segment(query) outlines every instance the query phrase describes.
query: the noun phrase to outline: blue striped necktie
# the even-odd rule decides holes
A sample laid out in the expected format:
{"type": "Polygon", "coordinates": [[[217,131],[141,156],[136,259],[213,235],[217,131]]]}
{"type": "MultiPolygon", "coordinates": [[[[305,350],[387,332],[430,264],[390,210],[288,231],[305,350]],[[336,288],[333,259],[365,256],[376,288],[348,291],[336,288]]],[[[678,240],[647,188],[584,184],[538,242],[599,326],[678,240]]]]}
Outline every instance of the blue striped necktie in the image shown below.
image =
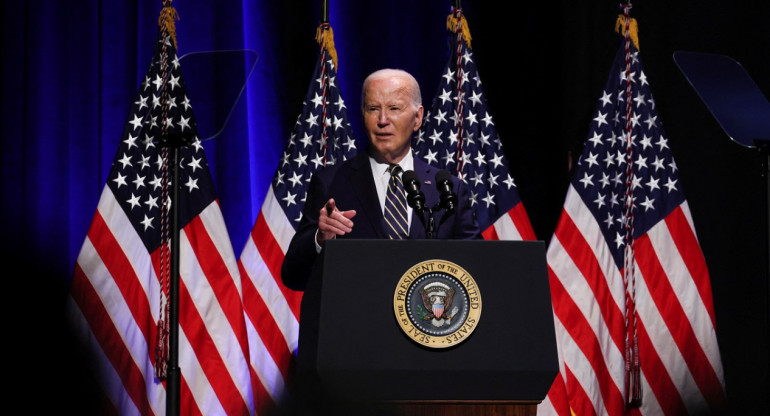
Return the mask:
{"type": "Polygon", "coordinates": [[[401,177],[402,168],[396,164],[391,164],[388,170],[391,176],[388,182],[388,186],[385,200],[384,217],[386,226],[386,230],[390,239],[405,239],[408,235],[408,231],[407,208],[404,188],[401,177]]]}

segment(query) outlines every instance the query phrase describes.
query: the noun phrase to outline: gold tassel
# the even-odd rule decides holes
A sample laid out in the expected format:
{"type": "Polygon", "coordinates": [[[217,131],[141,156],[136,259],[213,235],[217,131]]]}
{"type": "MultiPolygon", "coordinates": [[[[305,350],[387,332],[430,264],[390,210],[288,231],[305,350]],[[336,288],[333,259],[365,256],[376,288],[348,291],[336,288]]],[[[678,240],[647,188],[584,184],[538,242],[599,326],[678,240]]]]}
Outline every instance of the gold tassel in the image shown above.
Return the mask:
{"type": "MultiPolygon", "coordinates": [[[[471,48],[471,36],[468,25],[467,21],[464,16],[461,16],[461,27],[463,38],[467,44],[468,48],[471,48]]],[[[447,18],[447,29],[453,33],[456,33],[457,29],[457,19],[455,18],[453,13],[450,13],[447,18]]]]}
{"type": "Polygon", "coordinates": [[[166,30],[170,35],[172,39],[175,50],[177,46],[175,27],[175,20],[179,20],[178,14],[174,7],[169,5],[163,7],[160,13],[159,20],[158,22],[159,26],[165,25],[166,30]]]}
{"type": "MultiPolygon", "coordinates": [[[[638,33],[637,20],[631,17],[629,27],[629,34],[637,50],[640,50],[639,46],[638,33]]],[[[625,15],[619,15],[617,21],[616,19],[615,31],[620,34],[624,36],[625,24],[625,15]]]]}
{"type": "Polygon", "coordinates": [[[323,47],[327,51],[331,57],[335,70],[337,67],[337,55],[334,43],[333,31],[330,25],[320,25],[317,29],[315,38],[317,43],[323,47]]]}

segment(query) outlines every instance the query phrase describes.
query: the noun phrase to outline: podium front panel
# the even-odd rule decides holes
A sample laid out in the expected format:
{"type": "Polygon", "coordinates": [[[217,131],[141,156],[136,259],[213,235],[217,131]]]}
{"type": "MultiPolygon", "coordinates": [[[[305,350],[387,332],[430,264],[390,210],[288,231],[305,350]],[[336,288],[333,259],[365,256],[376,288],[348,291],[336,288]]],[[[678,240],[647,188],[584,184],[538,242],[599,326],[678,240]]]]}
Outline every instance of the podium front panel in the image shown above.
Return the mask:
{"type": "MultiPolygon", "coordinates": [[[[315,354],[315,370],[328,391],[338,394],[381,400],[482,400],[539,401],[544,398],[558,371],[558,365],[544,245],[543,241],[379,240],[351,240],[327,240],[324,253],[322,282],[317,316],[301,316],[301,322],[317,319],[317,351],[304,351],[300,343],[300,353],[315,354]],[[476,281],[482,302],[481,314],[474,330],[467,338],[448,348],[427,348],[409,337],[398,324],[394,311],[394,295],[400,279],[413,265],[434,259],[449,261],[463,268],[476,281]]],[[[319,296],[306,291],[305,296],[319,296]]]]}

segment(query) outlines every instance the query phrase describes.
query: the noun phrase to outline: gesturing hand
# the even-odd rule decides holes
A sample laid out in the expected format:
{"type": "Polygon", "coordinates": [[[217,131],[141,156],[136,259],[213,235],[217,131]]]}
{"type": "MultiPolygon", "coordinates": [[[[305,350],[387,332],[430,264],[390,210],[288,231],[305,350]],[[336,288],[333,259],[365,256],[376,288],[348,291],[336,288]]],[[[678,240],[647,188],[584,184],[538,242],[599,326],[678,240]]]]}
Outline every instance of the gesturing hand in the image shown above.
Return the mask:
{"type": "Polygon", "coordinates": [[[341,211],[337,208],[333,198],[328,200],[326,204],[321,209],[319,215],[317,239],[318,244],[322,246],[325,240],[333,238],[337,235],[343,235],[352,231],[353,221],[351,220],[356,214],[355,210],[341,211]]]}

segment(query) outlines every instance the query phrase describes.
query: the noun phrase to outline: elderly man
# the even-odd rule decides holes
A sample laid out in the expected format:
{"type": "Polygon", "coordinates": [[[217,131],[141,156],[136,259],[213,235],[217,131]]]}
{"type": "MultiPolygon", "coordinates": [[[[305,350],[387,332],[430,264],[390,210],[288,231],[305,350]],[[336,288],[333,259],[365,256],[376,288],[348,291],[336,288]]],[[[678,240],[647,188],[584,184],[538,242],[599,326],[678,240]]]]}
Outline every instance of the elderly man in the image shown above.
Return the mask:
{"type": "MultiPolygon", "coordinates": [[[[440,196],[435,184],[437,169],[414,157],[411,150],[411,136],[421,125],[424,113],[419,86],[415,78],[403,70],[383,69],[370,74],[364,81],[362,91],[362,109],[364,125],[369,139],[368,149],[350,160],[323,170],[313,176],[304,207],[303,218],[286,254],[282,268],[282,278],[285,285],[295,290],[304,290],[325,240],[336,238],[410,238],[415,239],[427,237],[421,220],[417,219],[413,209],[406,204],[403,187],[390,194],[388,189],[397,187],[402,172],[415,171],[425,195],[425,206],[432,207],[438,203],[440,196]]],[[[437,239],[480,239],[480,231],[470,207],[467,188],[456,177],[449,177],[458,200],[455,210],[438,229],[437,239]]],[[[443,209],[439,209],[434,215],[443,217],[443,209]]]]}

